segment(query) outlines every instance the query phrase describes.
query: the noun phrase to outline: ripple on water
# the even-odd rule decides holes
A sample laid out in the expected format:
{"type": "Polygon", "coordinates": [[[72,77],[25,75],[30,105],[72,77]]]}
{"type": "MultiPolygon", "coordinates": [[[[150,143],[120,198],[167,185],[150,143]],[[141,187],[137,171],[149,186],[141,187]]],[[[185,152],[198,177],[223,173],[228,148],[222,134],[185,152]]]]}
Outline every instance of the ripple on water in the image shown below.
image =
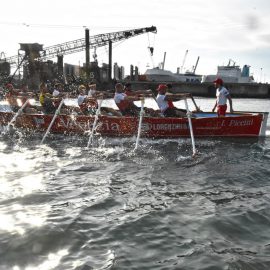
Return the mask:
{"type": "Polygon", "coordinates": [[[0,144],[1,153],[0,198],[0,268],[20,270],[35,268],[46,269],[129,269],[241,269],[268,269],[270,240],[269,211],[269,140],[257,142],[226,140],[195,140],[199,155],[195,159],[191,158],[191,148],[190,139],[168,140],[141,140],[138,150],[134,153],[135,138],[123,139],[97,138],[93,147],[86,149],[87,138],[50,136],[44,145],[39,146],[40,136],[21,137],[18,142],[16,135],[11,139],[2,137],[0,144]]]}

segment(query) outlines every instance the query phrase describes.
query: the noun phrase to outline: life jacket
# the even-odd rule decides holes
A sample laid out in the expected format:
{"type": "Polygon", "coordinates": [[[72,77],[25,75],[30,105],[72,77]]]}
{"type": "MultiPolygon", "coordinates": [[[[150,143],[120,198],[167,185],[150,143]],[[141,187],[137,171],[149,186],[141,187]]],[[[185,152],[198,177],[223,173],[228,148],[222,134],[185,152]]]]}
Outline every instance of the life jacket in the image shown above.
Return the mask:
{"type": "Polygon", "coordinates": [[[133,107],[133,103],[132,103],[128,100],[122,100],[118,103],[116,103],[116,104],[120,111],[124,111],[129,108],[132,107],[133,107]]]}
{"type": "Polygon", "coordinates": [[[80,108],[83,113],[86,113],[90,111],[94,112],[98,107],[98,104],[96,99],[95,98],[91,98],[89,99],[88,97],[88,100],[83,102],[79,105],[80,108]]]}
{"type": "Polygon", "coordinates": [[[61,102],[61,99],[57,100],[55,100],[53,101],[53,105],[57,108],[58,108],[61,102]]]}
{"type": "Polygon", "coordinates": [[[170,108],[174,108],[175,107],[172,100],[168,100],[167,103],[168,101],[168,107],[170,108]]]}

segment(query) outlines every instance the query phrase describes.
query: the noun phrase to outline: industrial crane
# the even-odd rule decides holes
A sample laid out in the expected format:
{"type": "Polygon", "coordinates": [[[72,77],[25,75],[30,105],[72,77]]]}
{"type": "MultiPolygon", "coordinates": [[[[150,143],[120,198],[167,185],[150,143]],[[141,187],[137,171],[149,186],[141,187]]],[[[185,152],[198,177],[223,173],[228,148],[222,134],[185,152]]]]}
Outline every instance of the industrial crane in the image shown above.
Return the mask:
{"type": "MultiPolygon", "coordinates": [[[[104,46],[112,42],[116,42],[133,37],[142,34],[150,32],[157,33],[157,30],[155,26],[140,28],[129,30],[108,33],[95,35],[90,37],[89,43],[89,47],[95,49],[98,47],[104,46]]],[[[79,39],[59,44],[44,48],[35,59],[38,60],[45,61],[56,57],[83,51],[86,49],[86,38],[81,38],[83,39],[79,39]]],[[[14,66],[19,65],[23,58],[24,58],[24,54],[18,56],[18,55],[10,57],[5,58],[6,62],[10,63],[10,66],[14,66]]]]}
{"type": "Polygon", "coordinates": [[[194,65],[192,73],[195,74],[197,67],[200,57],[198,56],[195,66],[194,65]]]}
{"type": "Polygon", "coordinates": [[[183,60],[180,70],[181,73],[183,73],[183,71],[184,67],[188,52],[188,50],[186,50],[183,60]]]}

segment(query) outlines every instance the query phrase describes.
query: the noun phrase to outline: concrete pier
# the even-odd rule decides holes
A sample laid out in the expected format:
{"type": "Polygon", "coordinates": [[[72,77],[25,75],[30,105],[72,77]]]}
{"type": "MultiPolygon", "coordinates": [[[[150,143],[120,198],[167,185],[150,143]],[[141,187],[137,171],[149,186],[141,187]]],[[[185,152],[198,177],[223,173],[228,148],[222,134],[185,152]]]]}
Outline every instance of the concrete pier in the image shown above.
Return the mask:
{"type": "MultiPolygon", "coordinates": [[[[248,84],[230,83],[226,83],[224,86],[230,91],[232,97],[251,98],[270,98],[270,84],[248,84]]],[[[215,97],[216,90],[213,83],[197,83],[199,84],[193,83],[178,83],[172,82],[173,87],[172,90],[176,93],[182,93],[186,92],[190,93],[195,96],[211,97],[215,97]]],[[[138,90],[149,89],[155,90],[159,84],[166,84],[169,82],[149,82],[131,81],[132,87],[134,90],[138,90]]]]}

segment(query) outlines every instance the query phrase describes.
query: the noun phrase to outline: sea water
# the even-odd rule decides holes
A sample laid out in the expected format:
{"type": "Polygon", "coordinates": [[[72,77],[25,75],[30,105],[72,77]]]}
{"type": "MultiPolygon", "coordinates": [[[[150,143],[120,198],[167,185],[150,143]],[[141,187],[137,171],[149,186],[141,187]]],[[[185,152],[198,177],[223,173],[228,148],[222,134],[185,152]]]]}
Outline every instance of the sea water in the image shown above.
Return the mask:
{"type": "MultiPolygon", "coordinates": [[[[15,129],[12,133],[1,133],[0,141],[0,270],[9,270],[52,269],[56,270],[75,269],[141,269],[228,270],[270,269],[270,138],[258,139],[215,139],[207,138],[195,140],[198,156],[192,159],[191,139],[158,140],[141,139],[137,151],[133,152],[136,138],[109,138],[95,137],[93,147],[86,148],[88,137],[49,135],[44,144],[39,145],[43,134],[27,133],[15,129]]],[[[249,99],[233,99],[234,110],[241,111],[269,111],[269,100],[249,99]]],[[[207,98],[196,99],[201,109],[207,111],[211,110],[215,100],[207,98]]],[[[153,100],[147,100],[145,106],[155,106],[153,100]]],[[[184,108],[182,101],[177,104],[184,108]]]]}

